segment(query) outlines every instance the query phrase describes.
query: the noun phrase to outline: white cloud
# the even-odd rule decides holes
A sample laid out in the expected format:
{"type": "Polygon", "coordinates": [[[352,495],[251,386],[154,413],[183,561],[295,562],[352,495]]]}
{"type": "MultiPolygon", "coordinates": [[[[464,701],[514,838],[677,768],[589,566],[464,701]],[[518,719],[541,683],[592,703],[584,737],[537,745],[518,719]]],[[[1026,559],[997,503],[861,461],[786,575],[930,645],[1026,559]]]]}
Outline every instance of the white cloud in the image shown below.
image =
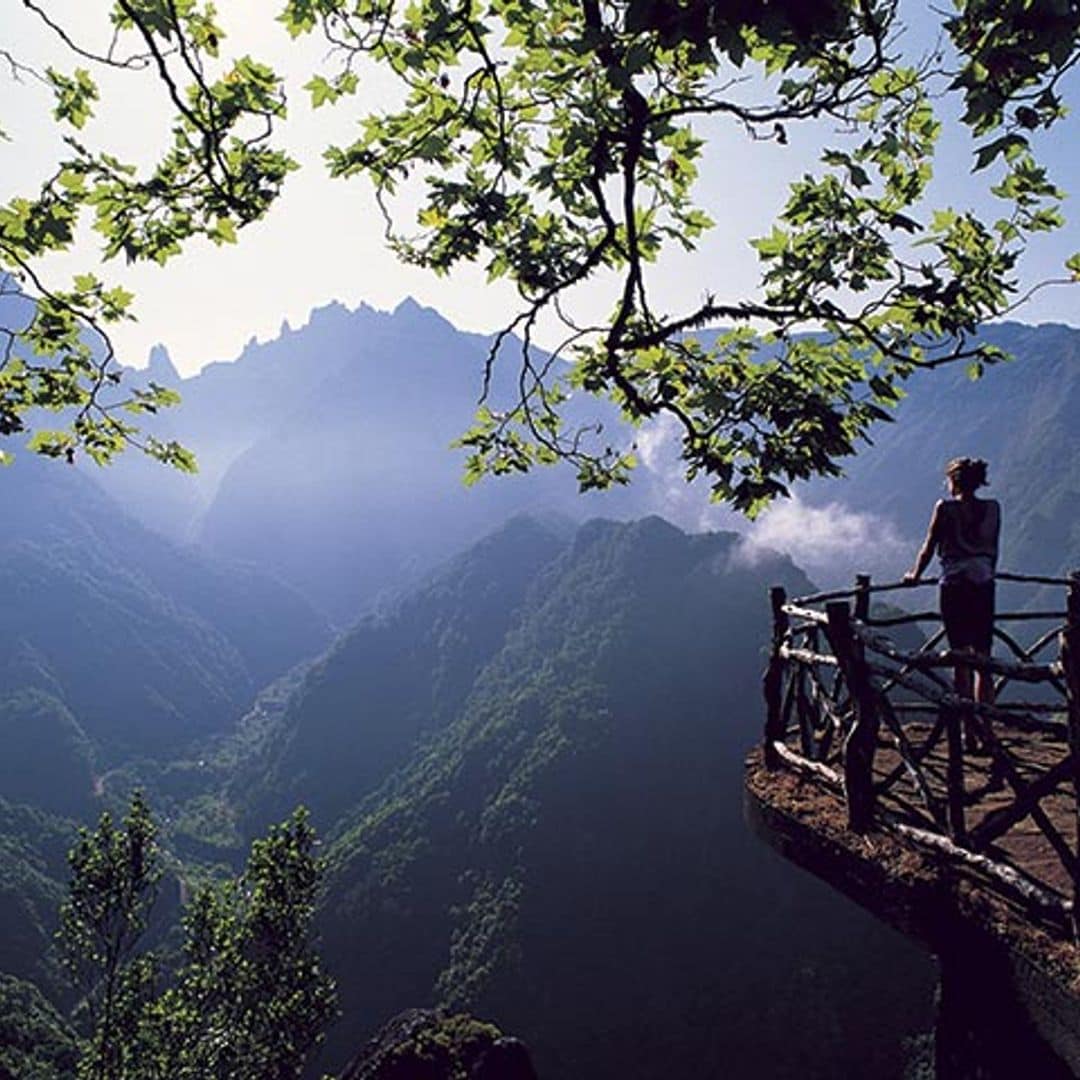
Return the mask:
{"type": "Polygon", "coordinates": [[[738,557],[752,564],[768,552],[779,551],[787,554],[821,586],[850,582],[858,572],[868,572],[877,577],[896,578],[914,561],[916,543],[902,535],[892,521],[880,515],[853,510],[838,501],[818,506],[808,505],[796,495],[773,506],[748,528],[738,557]]]}
{"type": "Polygon", "coordinates": [[[741,531],[747,526],[742,516],[709,500],[709,485],[704,479],[689,484],[685,478],[685,464],[681,458],[680,428],[677,420],[665,414],[649,422],[637,433],[635,441],[641,476],[634,479],[635,484],[647,479],[647,510],[659,514],[680,527],[691,532],[722,529],[741,531]]]}
{"type": "Polygon", "coordinates": [[[903,536],[893,521],[880,515],[857,511],[837,501],[811,506],[796,494],[775,504],[753,523],[726,507],[710,502],[707,483],[687,484],[684,478],[677,421],[663,416],[640,431],[637,444],[642,471],[649,473],[651,509],[688,531],[733,530],[744,534],[735,559],[748,566],[775,552],[786,554],[820,586],[851,583],[856,573],[867,572],[878,578],[898,578],[913,562],[917,542],[903,536]]]}

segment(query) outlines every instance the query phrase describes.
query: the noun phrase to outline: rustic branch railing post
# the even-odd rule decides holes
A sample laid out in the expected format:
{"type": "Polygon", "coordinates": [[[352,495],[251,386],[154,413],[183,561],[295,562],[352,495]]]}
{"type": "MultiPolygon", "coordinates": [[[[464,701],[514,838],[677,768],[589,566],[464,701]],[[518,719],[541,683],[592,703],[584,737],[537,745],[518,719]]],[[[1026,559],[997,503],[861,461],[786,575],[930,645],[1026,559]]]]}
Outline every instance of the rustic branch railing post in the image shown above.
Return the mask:
{"type": "Polygon", "coordinates": [[[813,732],[813,711],[807,691],[807,673],[805,665],[798,663],[794,676],[796,680],[795,695],[795,702],[798,719],[800,738],[800,744],[803,756],[812,760],[815,755],[815,744],[813,732]]]}
{"type": "Polygon", "coordinates": [[[780,759],[774,747],[774,742],[783,741],[785,733],[782,706],[782,685],[785,662],[780,652],[789,628],[789,618],[783,609],[786,602],[786,591],[781,585],[770,588],[770,599],[773,627],[770,659],[763,679],[763,689],[766,705],[766,719],[764,737],[764,763],[769,770],[780,768],[780,759]]]}
{"type": "Polygon", "coordinates": [[[862,833],[872,828],[874,815],[873,764],[879,720],[878,708],[865,659],[862,643],[852,631],[850,609],[846,601],[835,601],[826,604],[826,634],[848,687],[854,712],[854,721],[844,742],[844,781],[848,812],[848,825],[852,831],[862,833]]]}
{"type": "Polygon", "coordinates": [[[864,573],[856,574],[855,583],[856,592],[855,597],[854,617],[864,622],[869,618],[870,608],[870,597],[871,575],[864,573]]]}
{"type": "MultiPolygon", "coordinates": [[[[1080,570],[1073,570],[1069,575],[1066,625],[1059,637],[1060,657],[1063,671],[1068,707],[1068,740],[1073,769],[1072,774],[1074,789],[1074,809],[1076,817],[1078,844],[1080,848],[1080,570]]],[[[1080,914],[1080,880],[1074,871],[1073,876],[1073,902],[1072,917],[1074,938],[1080,929],[1077,921],[1080,914]]]]}
{"type": "Polygon", "coordinates": [[[947,748],[946,777],[947,811],[950,835],[955,843],[962,846],[968,841],[964,808],[964,761],[963,735],[966,707],[942,703],[940,713],[946,735],[947,748]]]}

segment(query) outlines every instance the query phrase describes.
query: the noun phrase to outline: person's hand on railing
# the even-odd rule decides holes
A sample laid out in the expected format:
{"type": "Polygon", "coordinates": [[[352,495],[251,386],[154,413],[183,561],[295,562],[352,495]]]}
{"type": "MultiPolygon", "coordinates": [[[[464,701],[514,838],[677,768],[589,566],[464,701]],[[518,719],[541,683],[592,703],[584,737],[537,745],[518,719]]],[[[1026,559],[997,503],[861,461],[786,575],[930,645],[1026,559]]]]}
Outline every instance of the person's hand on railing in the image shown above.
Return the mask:
{"type": "Polygon", "coordinates": [[[902,583],[906,585],[915,585],[920,583],[921,577],[921,572],[915,568],[906,572],[903,576],[902,583]]]}

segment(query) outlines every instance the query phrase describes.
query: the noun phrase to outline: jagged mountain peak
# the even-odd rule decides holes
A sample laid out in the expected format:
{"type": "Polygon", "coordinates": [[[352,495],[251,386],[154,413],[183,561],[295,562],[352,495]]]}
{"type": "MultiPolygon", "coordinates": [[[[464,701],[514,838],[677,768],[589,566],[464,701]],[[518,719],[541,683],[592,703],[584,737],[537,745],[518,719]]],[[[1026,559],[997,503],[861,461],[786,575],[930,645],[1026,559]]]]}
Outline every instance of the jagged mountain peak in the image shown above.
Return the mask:
{"type": "Polygon", "coordinates": [[[411,296],[406,296],[391,312],[392,320],[403,321],[410,326],[424,326],[435,329],[459,332],[437,309],[422,304],[411,296]]]}
{"type": "Polygon", "coordinates": [[[171,359],[170,353],[164,344],[158,343],[151,348],[147,367],[145,373],[148,378],[154,381],[169,385],[179,382],[181,377],[171,359]]]}

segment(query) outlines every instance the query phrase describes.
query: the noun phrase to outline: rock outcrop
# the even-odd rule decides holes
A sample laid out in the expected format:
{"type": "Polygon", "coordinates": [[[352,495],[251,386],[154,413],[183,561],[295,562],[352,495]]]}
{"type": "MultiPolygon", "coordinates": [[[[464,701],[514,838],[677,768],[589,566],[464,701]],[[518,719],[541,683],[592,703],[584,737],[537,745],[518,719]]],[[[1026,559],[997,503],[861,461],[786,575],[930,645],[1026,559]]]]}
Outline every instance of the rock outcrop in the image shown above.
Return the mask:
{"type": "Polygon", "coordinates": [[[527,1049],[520,1040],[505,1035],[493,1024],[481,1021],[463,1013],[452,1014],[441,1010],[409,1009],[388,1021],[343,1071],[339,1080],[538,1080],[527,1049]]]}

